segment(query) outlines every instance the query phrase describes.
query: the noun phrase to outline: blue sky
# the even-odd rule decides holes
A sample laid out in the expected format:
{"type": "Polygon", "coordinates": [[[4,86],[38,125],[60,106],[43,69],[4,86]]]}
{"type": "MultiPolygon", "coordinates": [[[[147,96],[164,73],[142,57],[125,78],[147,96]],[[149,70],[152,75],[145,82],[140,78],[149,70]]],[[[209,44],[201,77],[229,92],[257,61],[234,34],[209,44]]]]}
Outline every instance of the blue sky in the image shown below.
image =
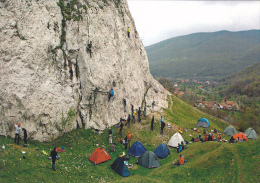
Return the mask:
{"type": "Polygon", "coordinates": [[[146,46],[154,44],[163,40],[178,36],[185,35],[197,32],[213,32],[222,30],[237,31],[256,29],[260,29],[260,1],[187,1],[153,0],[127,0],[130,11],[134,19],[137,30],[144,45],[146,46]]]}

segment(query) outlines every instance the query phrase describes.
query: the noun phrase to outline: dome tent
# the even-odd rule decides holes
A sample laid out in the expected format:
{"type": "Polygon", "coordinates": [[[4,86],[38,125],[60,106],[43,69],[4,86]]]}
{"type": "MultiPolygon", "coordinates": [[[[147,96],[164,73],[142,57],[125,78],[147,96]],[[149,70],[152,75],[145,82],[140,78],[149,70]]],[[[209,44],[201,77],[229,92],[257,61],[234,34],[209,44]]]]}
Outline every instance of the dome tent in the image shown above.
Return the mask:
{"type": "Polygon", "coordinates": [[[197,125],[197,126],[206,128],[210,127],[210,123],[206,118],[202,118],[198,120],[197,125]]]}
{"type": "Polygon", "coordinates": [[[244,133],[247,137],[248,138],[253,139],[257,139],[257,135],[256,131],[252,128],[248,128],[244,133]]]}
{"type": "Polygon", "coordinates": [[[126,177],[130,175],[130,173],[124,163],[124,159],[122,157],[118,157],[114,162],[115,163],[111,164],[111,167],[115,172],[124,177],[126,177]]]}
{"type": "Polygon", "coordinates": [[[167,144],[159,144],[154,152],[157,157],[159,158],[163,158],[163,159],[167,157],[170,153],[170,152],[167,146],[165,145],[167,144]]]}
{"type": "Polygon", "coordinates": [[[97,164],[99,164],[103,162],[107,161],[111,159],[111,156],[104,150],[106,149],[103,149],[99,147],[95,149],[91,155],[89,159],[92,162],[96,165],[97,164]]]}
{"type": "Polygon", "coordinates": [[[224,131],[222,132],[227,135],[232,136],[237,133],[236,129],[232,126],[227,126],[229,127],[226,127],[224,131]]]}
{"type": "Polygon", "coordinates": [[[136,164],[139,164],[147,168],[156,168],[161,166],[160,162],[159,162],[157,157],[153,152],[149,151],[145,151],[142,155],[138,160],[138,163],[136,164]]]}
{"type": "Polygon", "coordinates": [[[146,148],[140,143],[142,142],[137,141],[129,148],[128,153],[129,154],[132,156],[134,156],[136,159],[136,157],[140,157],[146,150],[146,148]]]}
{"type": "Polygon", "coordinates": [[[175,133],[171,138],[168,143],[167,145],[173,147],[177,147],[179,143],[180,145],[182,141],[184,144],[185,146],[186,144],[186,143],[184,139],[183,138],[180,133],[175,133]]]}
{"type": "Polygon", "coordinates": [[[239,133],[237,133],[232,136],[230,140],[230,142],[234,141],[234,140],[238,139],[238,141],[247,141],[248,140],[245,134],[241,132],[239,133]]]}

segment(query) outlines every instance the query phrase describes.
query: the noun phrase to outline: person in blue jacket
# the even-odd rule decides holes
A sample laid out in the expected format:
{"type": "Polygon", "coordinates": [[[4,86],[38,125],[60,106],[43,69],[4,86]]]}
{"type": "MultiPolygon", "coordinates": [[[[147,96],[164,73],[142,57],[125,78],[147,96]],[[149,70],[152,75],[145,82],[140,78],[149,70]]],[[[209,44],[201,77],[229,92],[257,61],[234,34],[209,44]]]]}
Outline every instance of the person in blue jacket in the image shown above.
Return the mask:
{"type": "Polygon", "coordinates": [[[110,101],[110,98],[114,96],[114,91],[112,87],[111,90],[109,92],[108,101],[110,101]]]}

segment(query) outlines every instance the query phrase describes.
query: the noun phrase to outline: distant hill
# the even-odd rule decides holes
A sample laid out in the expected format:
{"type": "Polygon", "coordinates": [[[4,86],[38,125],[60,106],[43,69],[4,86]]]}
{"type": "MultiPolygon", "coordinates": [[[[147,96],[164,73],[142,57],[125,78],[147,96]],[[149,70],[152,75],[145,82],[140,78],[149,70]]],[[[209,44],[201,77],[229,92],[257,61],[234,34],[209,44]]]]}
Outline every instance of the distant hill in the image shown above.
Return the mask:
{"type": "Polygon", "coordinates": [[[235,73],[229,76],[225,77],[220,80],[219,87],[223,88],[221,92],[224,95],[229,97],[235,94],[241,95],[245,95],[249,97],[254,97],[254,100],[256,100],[255,96],[256,97],[260,97],[260,63],[246,68],[242,71],[238,73],[235,73]]]}
{"type": "Polygon", "coordinates": [[[240,71],[246,67],[260,62],[260,30],[249,30],[251,31],[232,32],[226,31],[222,31],[210,33],[198,33],[172,38],[150,46],[146,47],[148,57],[150,66],[150,70],[153,76],[157,77],[180,78],[205,78],[214,77],[215,75],[224,76],[240,71]]]}

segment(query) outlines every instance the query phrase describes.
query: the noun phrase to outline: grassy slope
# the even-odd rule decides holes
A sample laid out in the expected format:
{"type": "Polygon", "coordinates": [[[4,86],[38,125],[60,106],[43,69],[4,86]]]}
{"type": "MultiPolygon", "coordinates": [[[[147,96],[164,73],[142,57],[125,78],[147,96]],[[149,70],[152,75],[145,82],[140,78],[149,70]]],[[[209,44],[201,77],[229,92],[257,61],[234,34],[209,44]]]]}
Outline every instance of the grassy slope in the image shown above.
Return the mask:
{"type": "MultiPolygon", "coordinates": [[[[123,178],[111,170],[110,166],[116,158],[124,149],[124,145],[118,144],[115,152],[109,152],[113,160],[94,166],[88,159],[90,155],[96,147],[95,144],[104,145],[107,150],[109,149],[107,131],[101,135],[96,134],[90,130],[79,129],[68,133],[52,142],[46,143],[42,143],[34,141],[29,141],[30,145],[27,149],[17,149],[11,146],[13,139],[0,137],[1,144],[9,144],[9,148],[0,150],[0,182],[13,182],[17,181],[34,182],[53,182],[57,180],[67,182],[95,182],[93,181],[102,182],[193,182],[259,182],[260,143],[259,139],[235,144],[218,142],[196,143],[189,144],[189,148],[182,152],[188,161],[184,166],[179,167],[171,165],[172,161],[177,161],[179,157],[174,148],[170,148],[171,154],[164,160],[159,160],[162,166],[155,169],[147,169],[141,166],[135,164],[136,159],[131,157],[129,163],[134,164],[134,168],[130,170],[131,176],[123,178]],[[57,172],[51,171],[51,161],[44,155],[39,152],[43,149],[49,153],[54,146],[59,147],[65,147],[66,153],[59,153],[61,157],[56,163],[57,172]],[[26,159],[22,158],[22,150],[26,151],[26,159]],[[40,151],[35,151],[37,147],[40,151]]],[[[154,151],[158,144],[163,143],[167,143],[170,137],[178,130],[178,126],[187,128],[188,132],[182,135],[187,140],[191,140],[190,133],[194,138],[198,133],[190,130],[191,127],[196,127],[196,121],[201,117],[205,117],[209,119],[212,125],[211,129],[217,128],[220,132],[228,125],[217,118],[207,115],[191,107],[177,98],[173,98],[169,102],[171,107],[165,111],[165,119],[166,123],[172,123],[172,128],[166,129],[164,135],[159,135],[159,113],[156,117],[155,129],[152,133],[150,130],[150,118],[143,120],[141,124],[137,124],[131,125],[130,129],[124,127],[123,132],[125,135],[129,129],[133,135],[133,142],[137,140],[141,141],[148,150],[154,151]]],[[[115,135],[118,135],[118,129],[115,129],[115,135]]],[[[229,140],[229,137],[223,137],[229,140]]]]}

